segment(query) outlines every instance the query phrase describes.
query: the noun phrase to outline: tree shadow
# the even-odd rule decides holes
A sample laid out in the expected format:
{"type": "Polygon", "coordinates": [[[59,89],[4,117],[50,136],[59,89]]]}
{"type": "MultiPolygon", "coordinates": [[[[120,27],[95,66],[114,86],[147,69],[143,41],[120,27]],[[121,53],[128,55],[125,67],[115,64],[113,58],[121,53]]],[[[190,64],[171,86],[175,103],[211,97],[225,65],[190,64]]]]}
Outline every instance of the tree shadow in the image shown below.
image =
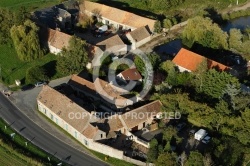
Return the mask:
{"type": "Polygon", "coordinates": [[[50,78],[52,78],[56,73],[56,60],[52,60],[54,61],[51,61],[47,63],[42,66],[45,70],[46,71],[46,75],[50,78]]]}
{"type": "Polygon", "coordinates": [[[210,18],[214,22],[220,25],[223,24],[227,23],[227,21],[223,19],[221,14],[219,13],[218,12],[214,7],[207,7],[209,8],[205,8],[204,11],[207,13],[202,16],[210,18]]]}
{"type": "Polygon", "coordinates": [[[144,17],[148,17],[156,19],[159,17],[161,16],[159,15],[149,11],[136,8],[131,7],[128,3],[120,2],[111,0],[107,1],[99,0],[96,2],[109,6],[120,9],[126,11],[131,12],[144,17]]]}

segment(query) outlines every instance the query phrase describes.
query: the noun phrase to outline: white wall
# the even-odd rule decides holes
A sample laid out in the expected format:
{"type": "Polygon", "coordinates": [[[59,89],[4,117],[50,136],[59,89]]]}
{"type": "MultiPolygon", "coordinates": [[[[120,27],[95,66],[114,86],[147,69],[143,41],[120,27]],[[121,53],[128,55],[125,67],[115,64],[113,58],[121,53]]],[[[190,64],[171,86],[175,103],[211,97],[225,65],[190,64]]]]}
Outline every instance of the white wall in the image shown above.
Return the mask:
{"type": "Polygon", "coordinates": [[[49,42],[48,46],[49,44],[49,49],[51,53],[56,54],[56,55],[60,53],[62,50],[55,47],[51,45],[50,44],[49,42]]]}

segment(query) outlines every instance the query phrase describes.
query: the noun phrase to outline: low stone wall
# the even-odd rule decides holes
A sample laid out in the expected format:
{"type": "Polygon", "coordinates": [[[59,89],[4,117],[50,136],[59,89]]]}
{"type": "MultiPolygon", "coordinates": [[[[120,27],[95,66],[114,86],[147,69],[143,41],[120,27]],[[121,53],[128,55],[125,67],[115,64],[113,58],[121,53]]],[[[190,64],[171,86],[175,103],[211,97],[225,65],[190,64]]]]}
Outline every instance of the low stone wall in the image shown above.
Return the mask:
{"type": "Polygon", "coordinates": [[[123,159],[123,151],[118,150],[106,145],[96,142],[93,141],[90,145],[89,148],[93,150],[104,154],[108,156],[120,159],[123,159]]]}
{"type": "Polygon", "coordinates": [[[130,158],[131,157],[124,156],[123,159],[124,160],[131,163],[141,166],[154,166],[154,164],[150,163],[146,163],[141,161],[130,158]]]}

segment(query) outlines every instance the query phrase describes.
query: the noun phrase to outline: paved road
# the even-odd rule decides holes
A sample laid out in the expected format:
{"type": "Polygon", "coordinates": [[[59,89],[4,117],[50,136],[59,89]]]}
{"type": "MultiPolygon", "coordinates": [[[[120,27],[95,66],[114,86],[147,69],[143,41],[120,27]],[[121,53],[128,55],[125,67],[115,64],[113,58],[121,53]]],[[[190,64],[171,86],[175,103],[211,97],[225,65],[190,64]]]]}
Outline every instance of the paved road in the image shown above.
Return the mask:
{"type": "Polygon", "coordinates": [[[43,148],[51,154],[55,155],[58,158],[64,161],[65,161],[71,165],[80,166],[102,166],[107,165],[107,164],[101,161],[81,152],[64,143],[48,133],[37,125],[20,111],[1,93],[0,94],[0,117],[7,121],[11,126],[13,128],[26,138],[30,140],[36,145],[43,148]],[[68,160],[65,159],[67,158],[68,160]]]}

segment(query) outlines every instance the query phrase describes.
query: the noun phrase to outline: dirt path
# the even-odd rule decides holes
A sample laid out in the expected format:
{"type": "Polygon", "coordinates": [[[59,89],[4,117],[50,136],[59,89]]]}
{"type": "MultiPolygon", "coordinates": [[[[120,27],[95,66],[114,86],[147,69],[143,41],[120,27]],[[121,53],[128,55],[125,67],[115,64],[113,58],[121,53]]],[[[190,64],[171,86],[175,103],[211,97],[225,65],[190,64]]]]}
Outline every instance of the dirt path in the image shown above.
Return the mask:
{"type": "Polygon", "coordinates": [[[247,10],[245,9],[250,8],[250,2],[245,3],[244,5],[238,6],[234,6],[230,8],[226,9],[220,13],[224,14],[229,13],[242,10],[247,10]]]}

